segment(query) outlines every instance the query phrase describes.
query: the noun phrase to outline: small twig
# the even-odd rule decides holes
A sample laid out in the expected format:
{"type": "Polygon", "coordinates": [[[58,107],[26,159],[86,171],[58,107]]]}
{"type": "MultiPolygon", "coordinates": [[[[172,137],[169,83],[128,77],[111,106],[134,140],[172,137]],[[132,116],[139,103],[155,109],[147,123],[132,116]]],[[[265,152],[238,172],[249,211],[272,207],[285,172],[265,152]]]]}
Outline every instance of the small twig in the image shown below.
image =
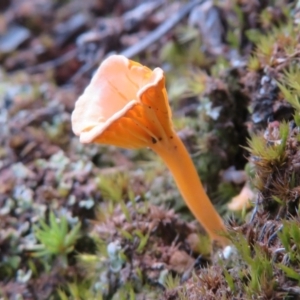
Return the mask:
{"type": "Polygon", "coordinates": [[[182,7],[179,11],[162,24],[138,43],[120,52],[120,54],[126,56],[127,58],[131,58],[138,54],[142,52],[150,46],[155,43],[163,36],[178,24],[196,5],[198,5],[202,4],[205,0],[195,0],[182,7]]]}
{"type": "Polygon", "coordinates": [[[23,128],[24,128],[33,124],[32,123],[36,122],[41,123],[41,122],[46,120],[59,113],[59,108],[55,106],[56,107],[49,107],[41,108],[37,109],[32,112],[28,113],[25,118],[21,118],[21,119],[17,117],[12,119],[12,123],[14,127],[23,128]]]}
{"type": "Polygon", "coordinates": [[[77,53],[77,49],[73,49],[59,57],[52,60],[48,61],[47,62],[32,66],[30,66],[24,69],[12,71],[11,74],[12,74],[19,71],[23,71],[27,73],[33,73],[44,72],[50,69],[54,69],[62,65],[76,57],[77,53]]]}

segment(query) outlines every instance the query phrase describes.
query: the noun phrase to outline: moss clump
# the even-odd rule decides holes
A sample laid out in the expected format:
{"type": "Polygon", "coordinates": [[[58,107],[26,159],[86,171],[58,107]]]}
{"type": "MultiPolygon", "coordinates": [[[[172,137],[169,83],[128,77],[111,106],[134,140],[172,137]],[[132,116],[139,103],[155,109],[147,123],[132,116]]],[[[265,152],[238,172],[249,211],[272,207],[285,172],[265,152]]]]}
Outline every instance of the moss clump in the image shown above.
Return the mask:
{"type": "MultiPolygon", "coordinates": [[[[133,293],[144,295],[155,286],[161,289],[166,285],[170,284],[170,276],[176,274],[182,278],[186,277],[188,270],[192,271],[199,253],[204,256],[196,263],[201,264],[209,260],[210,249],[205,248],[203,243],[210,245],[208,239],[198,237],[196,227],[179,220],[173,211],[167,211],[143,201],[125,203],[121,200],[115,204],[111,215],[101,216],[101,220],[95,222],[91,234],[98,244],[98,253],[89,255],[80,254],[78,258],[92,290],[98,289],[105,299],[113,299],[133,293]]],[[[160,289],[154,291],[157,298],[160,289]]],[[[102,210],[106,209],[103,203],[102,210]]]]}

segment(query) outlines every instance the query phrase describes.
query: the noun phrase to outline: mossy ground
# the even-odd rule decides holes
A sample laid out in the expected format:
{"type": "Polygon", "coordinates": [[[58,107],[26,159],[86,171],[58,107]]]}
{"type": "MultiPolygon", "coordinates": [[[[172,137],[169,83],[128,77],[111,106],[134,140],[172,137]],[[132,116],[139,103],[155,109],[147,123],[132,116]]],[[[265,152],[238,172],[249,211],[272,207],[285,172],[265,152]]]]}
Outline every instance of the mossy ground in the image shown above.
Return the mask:
{"type": "Polygon", "coordinates": [[[227,1],[222,4],[207,6],[203,17],[204,7],[197,7],[171,31],[134,58],[151,67],[160,66],[165,70],[175,126],[191,155],[211,199],[226,221],[234,250],[228,260],[221,257],[222,250],[211,244],[204,232],[189,213],[169,173],[156,156],[147,149],[132,151],[107,146],[81,145],[71,130],[70,117],[76,98],[89,80],[89,59],[130,46],[152,30],[186,1],[170,1],[159,9],[151,11],[144,20],[135,19],[136,26],[121,22],[123,13],[138,5],[121,0],[116,3],[89,1],[83,9],[91,18],[75,30],[66,21],[80,11],[79,1],[52,2],[48,11],[28,1],[26,11],[8,0],[11,6],[1,7],[6,12],[16,12],[11,23],[26,27],[37,36],[12,52],[1,54],[0,115],[0,299],[275,299],[300,299],[300,224],[299,207],[300,129],[299,13],[297,4],[292,1],[227,1]],[[227,202],[241,190],[246,179],[257,196],[249,208],[235,214],[228,210],[227,202]],[[76,36],[101,26],[105,47],[96,39],[95,46],[88,38],[72,57],[76,36]],[[57,68],[57,61],[44,65],[40,63],[64,56],[67,52],[71,56],[57,68]],[[120,26],[109,32],[111,24],[108,14],[120,26]],[[40,46],[39,55],[30,56],[34,45],[40,46]],[[56,24],[64,24],[66,30],[62,33],[56,24]],[[60,12],[54,18],[49,12],[60,12]],[[46,30],[49,26],[54,29],[51,34],[46,30]]]}

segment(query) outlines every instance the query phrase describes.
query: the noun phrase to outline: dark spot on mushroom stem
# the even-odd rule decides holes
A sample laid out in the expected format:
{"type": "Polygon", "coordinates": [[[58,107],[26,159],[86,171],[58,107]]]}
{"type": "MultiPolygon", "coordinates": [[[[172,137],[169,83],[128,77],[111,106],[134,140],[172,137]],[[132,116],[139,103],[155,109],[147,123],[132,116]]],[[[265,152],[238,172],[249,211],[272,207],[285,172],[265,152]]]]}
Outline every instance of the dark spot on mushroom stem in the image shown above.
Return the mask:
{"type": "Polygon", "coordinates": [[[152,143],[155,144],[157,143],[157,141],[153,136],[152,138],[152,143]]]}

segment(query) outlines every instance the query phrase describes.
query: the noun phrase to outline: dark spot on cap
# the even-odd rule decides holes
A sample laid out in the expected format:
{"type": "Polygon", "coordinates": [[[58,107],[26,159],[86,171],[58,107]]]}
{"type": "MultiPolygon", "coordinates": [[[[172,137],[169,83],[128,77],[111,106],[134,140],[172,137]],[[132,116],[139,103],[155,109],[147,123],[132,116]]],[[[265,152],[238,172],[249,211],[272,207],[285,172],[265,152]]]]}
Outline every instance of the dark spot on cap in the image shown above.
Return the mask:
{"type": "Polygon", "coordinates": [[[160,142],[162,139],[161,137],[158,138],[160,142]]]}
{"type": "Polygon", "coordinates": [[[155,144],[157,143],[157,141],[153,136],[152,138],[152,143],[155,144]]]}

